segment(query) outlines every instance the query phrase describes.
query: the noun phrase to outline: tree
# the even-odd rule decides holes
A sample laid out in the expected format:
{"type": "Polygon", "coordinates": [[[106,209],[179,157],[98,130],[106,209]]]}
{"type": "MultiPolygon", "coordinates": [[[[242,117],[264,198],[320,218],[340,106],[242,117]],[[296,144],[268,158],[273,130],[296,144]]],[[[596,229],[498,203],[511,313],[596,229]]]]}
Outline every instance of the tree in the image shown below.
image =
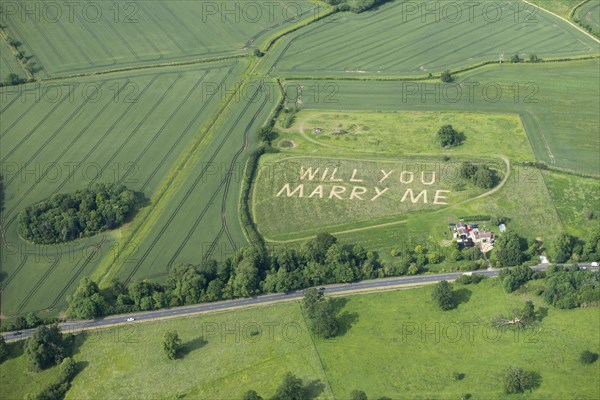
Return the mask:
{"type": "Polygon", "coordinates": [[[30,367],[36,371],[40,371],[58,363],[64,358],[65,352],[65,346],[61,332],[57,325],[53,325],[49,327],[41,325],[34,332],[33,336],[27,340],[25,347],[25,351],[30,367]]]}
{"type": "Polygon", "coordinates": [[[451,125],[443,125],[439,130],[437,136],[438,140],[442,147],[455,147],[460,145],[465,139],[464,133],[456,131],[451,125]]]}
{"type": "Polygon", "coordinates": [[[493,173],[488,166],[484,165],[479,167],[473,177],[473,183],[478,186],[482,188],[489,188],[493,187],[494,181],[493,173]]]}
{"type": "Polygon", "coordinates": [[[442,280],[436,284],[432,294],[432,298],[441,309],[445,311],[452,309],[456,307],[456,303],[454,297],[451,286],[448,281],[442,280]]]}
{"type": "Polygon", "coordinates": [[[34,328],[43,323],[42,319],[37,316],[38,315],[33,312],[31,312],[27,314],[26,319],[27,327],[30,328],[34,328]]]}
{"type": "Polygon", "coordinates": [[[538,386],[540,379],[537,373],[530,371],[526,371],[521,368],[511,367],[505,373],[503,379],[503,387],[505,394],[510,394],[523,393],[528,390],[530,391],[538,386]]]}
{"type": "Polygon", "coordinates": [[[592,352],[588,350],[584,350],[580,355],[580,362],[583,364],[591,364],[595,362],[598,358],[598,354],[592,352]]]}
{"type": "Polygon", "coordinates": [[[452,82],[453,80],[453,78],[449,70],[447,70],[442,72],[440,78],[442,82],[447,83],[452,82]]]}
{"type": "Polygon", "coordinates": [[[273,400],[304,400],[306,396],[305,395],[305,389],[302,380],[291,373],[287,372],[284,377],[283,381],[277,389],[273,400]]]}
{"type": "Polygon", "coordinates": [[[537,316],[535,311],[533,302],[529,300],[525,304],[524,308],[520,310],[518,309],[513,309],[512,316],[508,318],[502,317],[498,317],[492,322],[492,326],[493,326],[499,329],[516,328],[522,330],[534,325],[537,319],[537,316]]]}
{"type": "Polygon", "coordinates": [[[177,353],[181,346],[182,342],[178,335],[177,331],[169,331],[164,334],[163,339],[163,349],[168,358],[172,360],[177,357],[177,353]]]}
{"type": "Polygon", "coordinates": [[[60,365],[60,372],[59,379],[64,382],[70,382],[75,375],[77,371],[76,363],[74,361],[71,357],[66,357],[60,365]]]}
{"type": "Polygon", "coordinates": [[[318,305],[324,300],[324,296],[323,292],[314,288],[309,288],[304,292],[303,305],[304,308],[308,317],[313,318],[315,317],[318,305]]]}
{"type": "Polygon", "coordinates": [[[351,400],[366,400],[368,399],[366,394],[364,391],[360,390],[353,390],[351,393],[351,400]]]}
{"type": "Polygon", "coordinates": [[[16,85],[22,82],[21,78],[18,75],[14,73],[10,73],[9,75],[8,73],[7,79],[8,83],[12,85],[16,85]]]}
{"type": "Polygon", "coordinates": [[[496,240],[494,247],[495,247],[494,251],[497,259],[504,266],[513,266],[521,264],[524,260],[524,254],[523,252],[525,243],[521,237],[513,231],[508,230],[499,236],[496,240]]]}
{"type": "Polygon", "coordinates": [[[8,346],[3,336],[0,335],[0,363],[2,363],[8,356],[8,346]]]}
{"type": "Polygon", "coordinates": [[[310,324],[314,333],[324,338],[329,338],[334,336],[338,333],[339,325],[337,319],[336,311],[330,299],[319,302],[315,311],[315,315],[310,324]]]}
{"type": "Polygon", "coordinates": [[[563,263],[571,258],[572,250],[572,240],[569,234],[562,232],[552,244],[552,250],[554,254],[554,262],[559,263],[563,263]]]}
{"type": "Polygon", "coordinates": [[[511,57],[511,63],[519,63],[523,61],[518,54],[516,54],[511,57]]]}
{"type": "Polygon", "coordinates": [[[68,315],[80,319],[92,319],[104,315],[108,307],[108,304],[100,292],[99,286],[88,277],[82,278],[78,287],[74,294],[67,296],[67,301],[69,305],[67,312],[68,315]]]}
{"type": "Polygon", "coordinates": [[[263,400],[263,399],[256,391],[252,390],[247,390],[249,391],[245,392],[242,398],[242,400],[263,400]]]}
{"type": "Polygon", "coordinates": [[[271,145],[272,141],[277,137],[277,132],[276,132],[271,128],[267,126],[263,126],[265,127],[261,127],[257,132],[257,135],[260,141],[266,144],[271,145]]]}
{"type": "Polygon", "coordinates": [[[529,54],[529,62],[534,63],[539,62],[540,60],[536,54],[529,54]]]}

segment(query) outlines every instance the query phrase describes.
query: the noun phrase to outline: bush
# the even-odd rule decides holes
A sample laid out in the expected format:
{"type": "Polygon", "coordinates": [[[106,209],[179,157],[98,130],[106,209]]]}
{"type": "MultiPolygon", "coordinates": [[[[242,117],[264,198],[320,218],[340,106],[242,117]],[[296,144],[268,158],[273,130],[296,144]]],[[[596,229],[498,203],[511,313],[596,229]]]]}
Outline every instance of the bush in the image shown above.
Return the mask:
{"type": "Polygon", "coordinates": [[[449,83],[453,81],[453,78],[449,70],[445,70],[447,71],[442,72],[440,77],[441,81],[445,83],[449,83]]]}
{"type": "Polygon", "coordinates": [[[437,134],[438,141],[439,141],[442,147],[455,147],[460,145],[465,139],[464,133],[456,131],[451,125],[445,125],[440,128],[437,134]]]}
{"type": "Polygon", "coordinates": [[[463,379],[464,379],[465,375],[464,373],[454,372],[453,374],[453,378],[455,381],[459,381],[463,379]]]}
{"type": "Polygon", "coordinates": [[[442,310],[446,311],[455,308],[456,304],[453,292],[450,284],[446,280],[442,280],[436,284],[433,292],[432,297],[437,304],[442,310]]]}
{"type": "Polygon", "coordinates": [[[521,368],[511,367],[505,373],[503,379],[503,388],[505,394],[510,394],[523,393],[528,390],[530,391],[539,386],[540,382],[539,374],[531,371],[526,371],[521,368]]]}
{"type": "Polygon", "coordinates": [[[580,355],[580,362],[583,364],[591,364],[595,362],[598,358],[598,354],[594,353],[590,351],[586,350],[587,351],[583,351],[580,355]]]}

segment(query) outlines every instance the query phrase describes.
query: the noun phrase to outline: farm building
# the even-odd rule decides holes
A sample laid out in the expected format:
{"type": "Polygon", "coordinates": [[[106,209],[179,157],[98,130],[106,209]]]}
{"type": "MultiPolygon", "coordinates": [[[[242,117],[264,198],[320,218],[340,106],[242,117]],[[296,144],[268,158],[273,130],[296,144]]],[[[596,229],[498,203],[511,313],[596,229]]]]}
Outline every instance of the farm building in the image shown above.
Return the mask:
{"type": "Polygon", "coordinates": [[[460,220],[457,224],[451,226],[453,229],[453,238],[458,242],[461,247],[472,247],[476,245],[480,248],[483,253],[486,253],[492,249],[495,239],[493,233],[485,229],[479,230],[479,226],[475,224],[471,225],[467,224],[460,220]]]}

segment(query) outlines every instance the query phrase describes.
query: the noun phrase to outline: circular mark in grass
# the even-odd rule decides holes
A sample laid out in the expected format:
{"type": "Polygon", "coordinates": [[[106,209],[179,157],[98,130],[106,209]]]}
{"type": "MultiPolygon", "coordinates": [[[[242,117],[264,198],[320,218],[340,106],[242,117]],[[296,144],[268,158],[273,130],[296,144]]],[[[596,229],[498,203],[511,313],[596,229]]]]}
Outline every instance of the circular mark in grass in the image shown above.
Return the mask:
{"type": "Polygon", "coordinates": [[[293,141],[287,140],[281,140],[278,144],[279,147],[286,148],[292,148],[296,147],[295,143],[293,141]]]}

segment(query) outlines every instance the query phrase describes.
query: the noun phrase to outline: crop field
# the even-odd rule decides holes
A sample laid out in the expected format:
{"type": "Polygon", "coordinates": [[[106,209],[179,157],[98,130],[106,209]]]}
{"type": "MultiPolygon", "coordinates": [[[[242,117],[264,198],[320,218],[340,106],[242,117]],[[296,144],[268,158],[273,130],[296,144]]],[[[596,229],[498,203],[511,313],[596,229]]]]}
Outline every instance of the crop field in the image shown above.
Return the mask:
{"type": "Polygon", "coordinates": [[[8,82],[8,75],[13,73],[18,75],[21,78],[25,78],[25,74],[22,68],[15,57],[11,52],[4,40],[0,39],[0,82],[8,82]]]}
{"type": "Polygon", "coordinates": [[[181,179],[176,179],[166,197],[156,204],[152,217],[144,220],[123,246],[134,243],[135,253],[116,260],[107,259],[109,269],[101,268],[95,275],[106,281],[115,275],[127,282],[135,278],[141,279],[149,276],[153,278],[164,277],[173,266],[184,263],[197,263],[208,257],[222,260],[247,244],[238,217],[240,184],[249,148],[256,146],[258,139],[254,133],[271,114],[279,99],[279,92],[271,90],[276,87],[257,80],[249,83],[242,91],[239,98],[233,99],[228,119],[217,121],[218,127],[211,132],[217,135],[202,143],[194,162],[186,166],[181,179]]]}
{"type": "Polygon", "coordinates": [[[90,274],[97,266],[100,259],[128,255],[135,251],[136,246],[120,247],[116,241],[127,228],[111,233],[58,246],[38,246],[23,242],[16,235],[16,216],[20,209],[57,193],[71,192],[96,182],[118,182],[142,193],[152,202],[169,170],[176,164],[179,154],[195,142],[202,140],[209,116],[217,109],[224,96],[218,85],[233,86],[234,79],[245,66],[245,62],[237,61],[165,69],[134,74],[120,73],[109,76],[63,81],[59,84],[41,85],[37,84],[2,88],[1,128],[3,180],[6,196],[3,211],[5,239],[3,246],[3,314],[10,315],[35,310],[58,310],[65,305],[65,295],[82,276],[90,274]]]}
{"type": "Polygon", "coordinates": [[[598,54],[598,45],[595,40],[575,29],[563,20],[538,8],[521,3],[507,2],[480,2],[469,12],[462,4],[433,2],[394,2],[381,6],[375,11],[358,15],[345,13],[316,22],[306,29],[300,30],[287,36],[277,50],[271,53],[263,71],[276,76],[306,77],[363,76],[381,77],[396,76],[425,76],[487,61],[498,61],[501,57],[507,63],[515,53],[526,59],[533,53],[542,58],[572,57],[589,54],[598,54]]]}
{"type": "Polygon", "coordinates": [[[581,2],[580,0],[533,0],[529,2],[542,7],[549,11],[568,19],[570,12],[575,6],[581,2]]]}
{"type": "MultiPolygon", "coordinates": [[[[417,398],[459,398],[465,393],[471,393],[474,398],[509,399],[501,391],[500,372],[513,365],[534,369],[541,374],[541,386],[522,398],[597,398],[600,392],[597,382],[598,366],[581,366],[576,357],[584,349],[599,352],[598,308],[587,308],[567,311],[550,308],[538,327],[532,331],[499,333],[485,325],[495,316],[503,314],[531,299],[537,307],[548,307],[533,291],[539,283],[531,281],[529,290],[506,295],[495,278],[473,286],[456,286],[463,300],[456,310],[442,312],[431,303],[431,287],[393,292],[355,296],[342,299],[343,335],[330,340],[319,340],[310,335],[297,303],[229,313],[137,325],[89,333],[85,338],[78,337],[75,361],[84,366],[72,383],[66,399],[94,399],[98,393],[111,393],[114,398],[172,398],[179,395],[188,398],[240,398],[245,391],[253,389],[266,398],[271,397],[285,372],[290,371],[310,383],[314,398],[348,398],[353,389],[363,389],[371,399],[386,396],[399,399],[411,392],[417,398]],[[182,358],[170,362],[160,350],[162,333],[177,329],[183,343],[182,358]],[[466,374],[462,381],[453,381],[453,371],[466,374]],[[250,329],[260,329],[261,335],[253,337],[249,336],[250,329]],[[179,379],[163,379],[172,375],[179,379]],[[576,377],[577,385],[569,383],[576,377]]],[[[25,374],[24,356],[7,360],[1,367],[0,393],[19,393],[18,399],[40,387],[35,385],[18,385],[25,374]]],[[[56,368],[43,373],[52,376],[56,368]]]]}
{"type": "Polygon", "coordinates": [[[577,14],[580,20],[581,21],[589,25],[596,32],[600,32],[600,3],[594,0],[590,0],[584,4],[577,10],[577,14]]]}
{"type": "Polygon", "coordinates": [[[3,6],[2,21],[11,36],[21,42],[26,53],[35,56],[37,75],[44,78],[154,64],[161,64],[235,55],[247,55],[249,47],[258,45],[280,30],[315,16],[315,4],[305,0],[293,1],[293,7],[280,2],[254,1],[247,5],[242,2],[216,1],[151,1],[101,2],[88,0],[71,4],[59,2],[48,4],[41,2],[8,2],[3,6]]]}
{"type": "Polygon", "coordinates": [[[319,81],[301,80],[286,82],[290,91],[301,90],[302,109],[358,111],[432,111],[453,112],[464,111],[484,113],[517,113],[521,118],[537,159],[550,165],[596,175],[600,169],[600,161],[597,156],[600,140],[597,133],[600,128],[600,100],[597,95],[597,72],[600,65],[599,59],[573,62],[530,65],[518,65],[488,66],[459,75],[457,83],[446,85],[439,82],[413,82],[337,81],[326,93],[319,81]]]}

